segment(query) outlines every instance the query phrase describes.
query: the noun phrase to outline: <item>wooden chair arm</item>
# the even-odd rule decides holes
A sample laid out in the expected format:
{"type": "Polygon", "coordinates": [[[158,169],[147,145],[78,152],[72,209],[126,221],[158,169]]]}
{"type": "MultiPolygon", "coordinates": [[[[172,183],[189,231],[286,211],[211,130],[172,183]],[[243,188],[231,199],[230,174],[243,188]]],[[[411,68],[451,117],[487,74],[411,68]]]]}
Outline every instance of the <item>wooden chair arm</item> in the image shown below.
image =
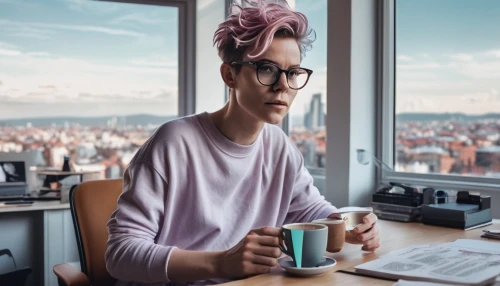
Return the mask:
{"type": "Polygon", "coordinates": [[[91,283],[86,275],[82,272],[69,264],[66,263],[62,264],[58,264],[53,267],[53,270],[58,279],[63,281],[67,286],[91,286],[91,283]]]}

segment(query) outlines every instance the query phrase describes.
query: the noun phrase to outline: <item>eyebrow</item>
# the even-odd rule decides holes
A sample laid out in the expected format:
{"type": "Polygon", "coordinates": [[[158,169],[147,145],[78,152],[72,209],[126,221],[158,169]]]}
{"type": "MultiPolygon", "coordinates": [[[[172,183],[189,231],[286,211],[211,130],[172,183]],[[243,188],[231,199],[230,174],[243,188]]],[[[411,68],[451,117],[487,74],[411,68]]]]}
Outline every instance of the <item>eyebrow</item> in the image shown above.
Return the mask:
{"type": "MultiPolygon", "coordinates": [[[[276,62],[272,60],[266,59],[268,58],[265,58],[257,60],[260,61],[268,62],[278,65],[276,66],[280,66],[281,65],[276,62]]],[[[289,68],[301,67],[300,66],[300,64],[295,65],[289,66],[289,68]]]]}

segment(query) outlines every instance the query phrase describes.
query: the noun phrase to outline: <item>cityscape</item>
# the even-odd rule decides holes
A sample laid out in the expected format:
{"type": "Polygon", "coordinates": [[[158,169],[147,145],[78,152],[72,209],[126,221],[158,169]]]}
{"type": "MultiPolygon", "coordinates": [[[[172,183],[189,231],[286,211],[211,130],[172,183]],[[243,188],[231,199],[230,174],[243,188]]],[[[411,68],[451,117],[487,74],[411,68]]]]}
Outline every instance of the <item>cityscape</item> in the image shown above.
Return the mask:
{"type": "MultiPolygon", "coordinates": [[[[394,170],[399,172],[447,174],[475,176],[500,177],[500,113],[491,113],[483,115],[466,115],[462,113],[400,113],[396,115],[395,137],[395,157],[394,170]]],[[[324,168],[326,161],[326,137],[324,105],[321,101],[321,94],[314,94],[311,99],[308,112],[302,118],[303,125],[295,124],[302,121],[296,119],[290,132],[290,138],[303,154],[306,166],[310,168],[324,168]]]]}
{"type": "Polygon", "coordinates": [[[174,118],[145,115],[138,116],[104,117],[91,119],[87,118],[45,118],[38,121],[32,119],[7,121],[0,122],[0,152],[18,152],[35,151],[35,161],[36,167],[62,169],[64,157],[69,155],[72,169],[76,171],[93,171],[97,173],[99,178],[117,178],[122,177],[123,172],[139,148],[154,132],[161,124],[174,118]]]}
{"type": "MultiPolygon", "coordinates": [[[[69,156],[73,169],[98,172],[101,178],[114,178],[121,177],[124,170],[138,149],[154,132],[161,124],[174,118],[148,115],[89,118],[40,118],[8,120],[0,121],[0,152],[17,152],[34,151],[40,153],[35,164],[58,169],[62,167],[64,156],[69,156]]],[[[395,159],[394,169],[401,172],[450,174],[474,176],[500,177],[500,114],[488,114],[480,116],[473,116],[456,113],[431,114],[417,113],[403,113],[396,116],[395,139],[395,159]]],[[[320,93],[311,96],[308,108],[303,116],[292,116],[292,123],[289,135],[291,140],[303,154],[305,165],[309,168],[324,168],[326,164],[326,115],[320,93]]]]}

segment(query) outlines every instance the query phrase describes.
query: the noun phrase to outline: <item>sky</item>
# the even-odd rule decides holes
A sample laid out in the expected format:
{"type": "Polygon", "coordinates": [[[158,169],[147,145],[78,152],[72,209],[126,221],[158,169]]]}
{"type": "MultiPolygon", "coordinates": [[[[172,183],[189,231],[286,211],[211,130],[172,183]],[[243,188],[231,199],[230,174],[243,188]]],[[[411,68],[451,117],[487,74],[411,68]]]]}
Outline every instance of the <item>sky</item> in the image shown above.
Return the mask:
{"type": "MultiPolygon", "coordinates": [[[[303,89],[299,90],[290,109],[290,113],[292,120],[301,116],[305,113],[309,111],[312,95],[316,93],[321,93],[325,103],[326,101],[326,88],[327,82],[326,78],[327,50],[327,0],[295,0],[295,9],[305,15],[308,19],[310,26],[314,31],[316,36],[315,40],[312,44],[312,49],[307,52],[300,65],[314,71],[307,84],[303,89]]],[[[296,125],[293,121],[291,125],[296,125]]],[[[326,112],[326,103],[324,106],[326,112]]]]}
{"type": "Polygon", "coordinates": [[[96,116],[112,114],[121,115],[143,113],[161,115],[177,114],[177,98],[178,10],[174,7],[161,7],[144,5],[77,0],[0,0],[0,119],[47,116],[96,116]]]}
{"type": "MultiPolygon", "coordinates": [[[[178,21],[177,8],[83,0],[0,0],[0,119],[46,116],[89,116],[138,114],[177,115],[177,89],[178,71],[177,67],[178,21]]],[[[496,36],[500,28],[500,0],[396,0],[396,38],[396,112],[461,112],[475,114],[500,111],[500,37],[496,36]]],[[[306,15],[316,34],[316,40],[301,65],[314,70],[308,85],[300,91],[291,109],[291,117],[305,113],[312,94],[320,92],[326,102],[327,16],[327,0],[295,0],[295,8],[306,15]]]]}
{"type": "Polygon", "coordinates": [[[409,112],[460,112],[468,114],[482,114],[490,112],[500,112],[500,16],[500,0],[396,0],[396,113],[409,112]]]}

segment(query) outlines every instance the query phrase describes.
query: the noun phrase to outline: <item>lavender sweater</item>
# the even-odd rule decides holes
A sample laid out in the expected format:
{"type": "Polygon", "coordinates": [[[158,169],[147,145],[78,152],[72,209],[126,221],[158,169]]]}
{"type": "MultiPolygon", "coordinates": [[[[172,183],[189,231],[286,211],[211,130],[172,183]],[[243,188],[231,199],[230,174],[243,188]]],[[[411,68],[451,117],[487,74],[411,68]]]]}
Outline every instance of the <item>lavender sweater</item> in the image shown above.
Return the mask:
{"type": "MultiPolygon", "coordinates": [[[[119,280],[117,285],[169,285],[167,266],[171,252],[175,247],[188,250],[209,251],[227,250],[234,246],[252,229],[267,226],[279,227],[284,224],[295,222],[307,222],[320,218],[324,218],[337,211],[319,192],[313,185],[313,179],[304,167],[302,155],[279,127],[266,124],[254,143],[248,146],[239,145],[227,139],[215,126],[206,112],[167,122],[141,147],[125,171],[123,192],[118,200],[118,206],[108,223],[108,246],[105,256],[107,268],[110,274],[119,280]]],[[[199,284],[224,282],[220,280],[195,282],[199,284]]]]}

